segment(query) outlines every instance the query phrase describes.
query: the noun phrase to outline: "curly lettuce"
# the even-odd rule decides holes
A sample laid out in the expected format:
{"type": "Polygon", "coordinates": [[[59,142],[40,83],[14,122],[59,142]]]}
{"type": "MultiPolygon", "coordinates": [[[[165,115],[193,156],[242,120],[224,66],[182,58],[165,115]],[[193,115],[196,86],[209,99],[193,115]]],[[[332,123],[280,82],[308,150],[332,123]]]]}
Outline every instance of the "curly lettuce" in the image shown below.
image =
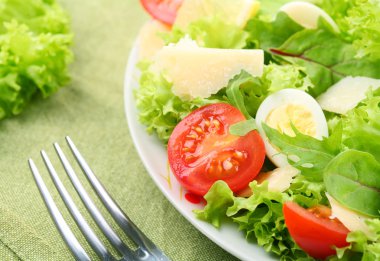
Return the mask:
{"type": "Polygon", "coordinates": [[[0,3],[0,119],[19,114],[36,94],[40,95],[45,98],[57,91],[60,87],[65,85],[69,79],[67,66],[72,61],[73,55],[70,49],[72,41],[72,35],[69,29],[69,23],[68,18],[60,6],[53,0],[48,1],[38,0],[28,1],[28,4],[21,0],[8,1],[2,0],[0,3]]]}
{"type": "Polygon", "coordinates": [[[205,196],[207,204],[203,210],[196,210],[195,212],[198,218],[209,222],[216,227],[220,227],[223,221],[227,219],[238,224],[240,230],[244,232],[248,240],[256,242],[267,251],[275,254],[281,257],[281,260],[313,260],[295,244],[286,227],[282,210],[283,203],[287,201],[292,200],[305,207],[310,207],[325,200],[323,195],[324,187],[322,183],[310,183],[301,176],[295,179],[288,191],[282,193],[280,192],[269,191],[267,182],[258,185],[256,181],[250,182],[250,187],[254,192],[249,198],[236,197],[225,182],[221,181],[216,182],[205,196]]]}
{"type": "Polygon", "coordinates": [[[184,101],[172,93],[171,89],[172,85],[162,74],[152,71],[150,62],[142,62],[138,65],[141,72],[139,83],[139,88],[134,93],[136,102],[136,106],[139,111],[139,121],[148,127],[146,129],[149,134],[155,133],[162,142],[166,144],[175,126],[188,114],[195,109],[207,104],[218,101],[211,99],[195,99],[191,101],[184,101]]]}
{"type": "Polygon", "coordinates": [[[346,39],[352,42],[355,49],[357,58],[367,57],[372,60],[376,60],[380,59],[380,0],[323,0],[321,3],[321,7],[329,13],[335,20],[340,28],[342,33],[346,35],[346,39]]]}
{"type": "Polygon", "coordinates": [[[236,25],[225,22],[222,18],[215,16],[209,16],[211,17],[206,17],[191,23],[185,28],[180,28],[175,26],[170,33],[161,34],[166,44],[177,43],[179,40],[187,35],[192,39],[196,41],[199,46],[211,48],[234,49],[241,49],[246,46],[246,42],[248,38],[248,33],[241,28],[236,25]]]}

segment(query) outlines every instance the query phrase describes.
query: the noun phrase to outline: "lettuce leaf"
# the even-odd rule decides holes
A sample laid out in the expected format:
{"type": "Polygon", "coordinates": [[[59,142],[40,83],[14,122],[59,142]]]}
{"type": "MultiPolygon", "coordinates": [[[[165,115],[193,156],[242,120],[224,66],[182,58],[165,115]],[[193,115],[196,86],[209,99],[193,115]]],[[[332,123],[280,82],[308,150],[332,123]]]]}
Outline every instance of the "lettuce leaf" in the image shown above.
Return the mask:
{"type": "Polygon", "coordinates": [[[358,231],[352,232],[348,234],[347,238],[347,242],[352,244],[348,246],[343,248],[337,248],[337,256],[329,258],[330,261],[345,260],[360,260],[364,261],[379,260],[380,258],[380,219],[372,219],[367,221],[368,226],[372,235],[374,235],[370,238],[367,238],[362,232],[358,231]]]}
{"type": "Polygon", "coordinates": [[[349,1],[345,0],[323,0],[320,4],[322,8],[332,16],[335,20],[348,41],[352,42],[355,49],[357,58],[367,57],[372,60],[376,60],[380,59],[380,0],[353,0],[349,1]]]}
{"type": "Polygon", "coordinates": [[[165,42],[165,44],[176,43],[182,38],[187,35],[189,35],[191,39],[197,41],[198,45],[204,47],[212,48],[233,49],[241,49],[246,46],[246,42],[248,38],[248,33],[242,29],[235,25],[224,22],[220,17],[214,16],[212,17],[206,17],[194,22],[190,23],[187,28],[183,29],[184,28],[174,27],[171,32],[167,33],[161,34],[165,42]]]}
{"type": "Polygon", "coordinates": [[[271,49],[272,53],[278,55],[289,62],[297,64],[305,68],[306,72],[311,79],[315,87],[309,91],[311,95],[316,96],[322,93],[335,83],[347,76],[363,76],[375,78],[380,78],[380,59],[373,61],[363,58],[360,59],[356,58],[356,51],[352,44],[345,42],[337,35],[325,28],[320,28],[313,30],[304,30],[296,33],[289,38],[281,47],[271,49]]]}
{"type": "Polygon", "coordinates": [[[328,193],[339,202],[350,209],[371,217],[380,217],[380,201],[378,200],[380,197],[380,163],[369,153],[350,149],[338,154],[327,166],[324,172],[324,182],[328,193]]]}
{"type": "Polygon", "coordinates": [[[41,95],[45,98],[56,92],[59,88],[67,83],[69,79],[67,66],[72,60],[73,55],[70,49],[72,40],[72,36],[69,30],[68,19],[66,15],[57,3],[53,0],[49,1],[37,0],[28,1],[27,6],[23,0],[16,0],[14,1],[6,1],[1,4],[0,17],[0,119],[19,114],[25,107],[28,102],[37,94],[41,95]]]}
{"type": "Polygon", "coordinates": [[[304,29],[303,27],[292,20],[288,15],[283,12],[281,12],[276,15],[274,20],[265,21],[259,18],[254,18],[249,21],[245,29],[249,34],[248,42],[251,48],[259,48],[264,50],[268,52],[273,48],[277,48],[281,46],[286,40],[294,34],[304,29]]]}
{"type": "Polygon", "coordinates": [[[265,66],[263,75],[260,77],[254,77],[247,72],[243,71],[238,75],[231,79],[227,87],[218,94],[222,97],[226,91],[227,101],[241,110],[246,117],[246,118],[255,117],[257,111],[261,103],[269,95],[284,88],[294,88],[306,91],[314,86],[311,81],[304,72],[302,67],[295,65],[280,65],[273,63],[265,66]]]}
{"type": "Polygon", "coordinates": [[[203,210],[196,210],[195,213],[198,218],[210,222],[216,227],[220,227],[223,221],[229,220],[238,224],[240,230],[244,232],[248,240],[255,242],[264,248],[267,252],[271,252],[281,257],[281,260],[313,260],[297,246],[289,234],[285,224],[282,209],[283,203],[289,200],[293,200],[302,206],[309,207],[319,203],[322,199],[323,185],[306,181],[301,177],[295,180],[288,191],[284,193],[268,191],[268,183],[265,182],[259,185],[255,180],[249,184],[254,193],[249,198],[235,197],[225,182],[221,181],[216,182],[205,196],[207,204],[203,210]]]}
{"type": "MultiPolygon", "coordinates": [[[[274,20],[268,21],[257,18],[253,18],[248,24],[246,28],[250,35],[248,39],[248,46],[251,48],[263,48],[266,52],[266,63],[273,61],[281,64],[288,63],[296,64],[302,67],[313,83],[314,87],[309,90],[310,94],[316,96],[322,93],[335,83],[347,76],[365,76],[375,78],[380,78],[380,59],[376,59],[376,53],[380,48],[373,51],[374,55],[370,59],[364,55],[358,55],[358,49],[353,42],[340,34],[336,34],[327,23],[322,18],[317,29],[306,29],[295,22],[284,12],[280,12],[276,16],[274,20]]],[[[374,48],[377,46],[376,31],[373,38],[369,38],[373,41],[374,48]]]]}
{"type": "Polygon", "coordinates": [[[174,95],[171,91],[172,84],[161,74],[153,72],[150,68],[151,67],[149,62],[142,62],[138,65],[141,72],[139,83],[139,88],[134,93],[136,102],[136,106],[139,111],[139,121],[143,124],[147,126],[147,131],[149,134],[156,133],[159,139],[166,144],[175,126],[188,114],[195,109],[207,104],[217,102],[217,99],[195,99],[191,101],[182,101],[179,97],[174,95]]]}
{"type": "Polygon", "coordinates": [[[362,101],[359,105],[348,113],[347,117],[343,118],[342,120],[344,128],[343,137],[343,144],[349,148],[371,153],[380,163],[380,121],[379,123],[380,115],[380,89],[378,89],[373,92],[369,92],[366,99],[362,101]]]}

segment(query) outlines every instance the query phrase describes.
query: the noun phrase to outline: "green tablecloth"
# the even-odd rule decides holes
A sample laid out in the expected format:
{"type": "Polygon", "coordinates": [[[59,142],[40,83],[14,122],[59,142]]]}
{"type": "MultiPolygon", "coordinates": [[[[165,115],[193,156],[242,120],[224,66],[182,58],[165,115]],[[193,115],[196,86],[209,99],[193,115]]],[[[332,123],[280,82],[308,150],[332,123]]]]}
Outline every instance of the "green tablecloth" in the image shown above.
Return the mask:
{"type": "MultiPolygon", "coordinates": [[[[43,148],[58,164],[51,144],[57,141],[67,150],[64,140],[64,135],[70,135],[105,186],[129,216],[172,260],[234,260],[234,258],[205,237],[176,211],[155,185],[144,168],[133,146],[124,114],[123,93],[124,71],[129,51],[139,28],[148,18],[141,9],[138,0],[61,0],[62,5],[66,8],[72,19],[72,26],[75,36],[74,54],[76,58],[70,69],[72,77],[70,84],[48,99],[36,99],[21,116],[0,121],[0,260],[73,260],[50,218],[37,189],[27,164],[27,160],[30,156],[35,160],[56,200],[63,206],[45,170],[38,152],[43,148]]],[[[74,225],[66,209],[62,214],[74,225]]],[[[85,242],[80,233],[76,230],[80,241],[85,242]]],[[[65,178],[64,183],[70,185],[69,181],[65,178]]],[[[61,170],[61,177],[66,177],[61,170]]]]}

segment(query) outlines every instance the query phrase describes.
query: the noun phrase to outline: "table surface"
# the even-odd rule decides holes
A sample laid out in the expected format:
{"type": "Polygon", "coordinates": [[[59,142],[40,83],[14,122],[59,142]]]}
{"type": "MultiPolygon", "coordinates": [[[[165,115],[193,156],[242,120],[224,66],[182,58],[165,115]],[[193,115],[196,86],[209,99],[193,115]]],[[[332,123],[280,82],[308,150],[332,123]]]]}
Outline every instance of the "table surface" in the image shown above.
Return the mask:
{"type": "MultiPolygon", "coordinates": [[[[34,159],[59,206],[70,225],[91,256],[95,258],[94,254],[78,231],[58,195],[44,168],[39,151],[44,148],[52,159],[54,164],[58,164],[52,144],[54,142],[60,143],[64,151],[68,151],[64,138],[68,134],[83,154],[98,177],[122,208],[139,227],[173,260],[237,260],[198,231],[179,214],[154,184],[140,160],[131,140],[124,112],[123,89],[124,73],[129,51],[141,25],[149,19],[140,6],[138,0],[59,0],[71,18],[73,31],[75,35],[73,49],[76,60],[70,65],[71,82],[48,99],[35,98],[20,116],[0,121],[0,260],[73,260],[50,218],[37,189],[27,164],[28,157],[34,159]]],[[[61,169],[60,173],[70,192],[74,191],[61,169]]],[[[89,187],[81,174],[80,179],[89,187]]],[[[80,204],[80,210],[85,208],[80,204]]]]}

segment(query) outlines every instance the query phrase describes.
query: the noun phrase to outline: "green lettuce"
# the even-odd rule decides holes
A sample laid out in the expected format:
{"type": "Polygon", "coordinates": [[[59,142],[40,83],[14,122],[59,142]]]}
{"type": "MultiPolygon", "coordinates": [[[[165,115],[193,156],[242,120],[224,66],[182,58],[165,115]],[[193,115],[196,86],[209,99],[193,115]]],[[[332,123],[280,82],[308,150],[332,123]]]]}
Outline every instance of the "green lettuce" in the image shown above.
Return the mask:
{"type": "Polygon", "coordinates": [[[186,116],[195,109],[207,104],[216,102],[216,99],[195,99],[191,101],[183,101],[177,96],[173,94],[171,90],[172,84],[160,73],[154,72],[150,69],[152,65],[148,62],[142,62],[138,65],[141,72],[139,83],[139,88],[134,92],[137,110],[139,110],[139,121],[143,124],[147,126],[147,131],[149,134],[156,133],[159,139],[166,144],[175,126],[186,116]]]}
{"type": "Polygon", "coordinates": [[[225,95],[227,97],[227,101],[239,109],[247,118],[251,117],[255,117],[257,111],[260,105],[266,97],[275,92],[287,88],[294,88],[306,91],[314,86],[311,81],[304,71],[302,67],[295,65],[280,65],[273,63],[264,66],[264,74],[260,77],[255,77],[244,71],[230,80],[228,86],[220,91],[219,94],[221,96],[225,95]]]}
{"type": "Polygon", "coordinates": [[[365,261],[380,260],[380,219],[372,219],[367,221],[367,224],[372,235],[370,238],[369,238],[359,231],[355,231],[348,234],[347,238],[347,242],[352,243],[348,246],[343,248],[337,248],[337,256],[329,259],[330,261],[343,260],[360,260],[365,261]]]}
{"type": "Polygon", "coordinates": [[[380,0],[323,0],[320,4],[323,9],[333,17],[347,40],[353,42],[353,45],[356,51],[356,57],[360,58],[367,57],[373,60],[377,60],[380,59],[380,0]]]}
{"type": "Polygon", "coordinates": [[[67,65],[72,61],[73,56],[70,49],[72,38],[69,28],[68,18],[59,5],[53,0],[49,1],[37,0],[28,1],[28,4],[21,0],[16,0],[12,1],[0,1],[0,92],[0,119],[19,114],[33,97],[38,94],[45,98],[55,92],[69,81],[67,65]]]}
{"type": "Polygon", "coordinates": [[[326,167],[324,171],[324,184],[325,182],[327,192],[339,202],[348,208],[368,216],[380,218],[380,163],[370,153],[349,149],[336,156],[326,167]],[[366,201],[366,205],[362,203],[366,201]]]}
{"type": "Polygon", "coordinates": [[[354,149],[371,153],[380,163],[380,121],[379,123],[380,115],[380,89],[378,89],[373,92],[369,92],[367,98],[360,103],[357,107],[350,111],[346,117],[342,119],[344,128],[343,137],[343,144],[348,148],[354,149]]]}
{"type": "Polygon", "coordinates": [[[241,28],[235,25],[227,23],[219,17],[215,16],[206,17],[194,22],[190,23],[187,28],[181,28],[174,26],[171,32],[167,33],[161,34],[166,44],[176,43],[182,38],[188,35],[191,39],[196,40],[199,46],[211,48],[234,49],[241,49],[246,46],[246,42],[248,38],[248,33],[241,28]]]}
{"type": "MultiPolygon", "coordinates": [[[[274,61],[280,64],[289,63],[301,66],[310,78],[314,86],[309,91],[314,97],[326,91],[331,86],[343,78],[349,76],[365,76],[375,78],[380,78],[380,59],[370,59],[363,55],[359,55],[354,43],[350,42],[341,35],[333,31],[328,23],[321,18],[317,29],[305,29],[291,19],[284,12],[280,12],[276,16],[274,20],[266,21],[256,18],[252,19],[248,24],[246,28],[250,35],[248,39],[248,46],[251,48],[261,48],[265,50],[266,54],[266,62],[274,61]]],[[[375,33],[373,41],[377,42],[375,33]]]]}
{"type": "Polygon", "coordinates": [[[240,230],[244,232],[248,241],[252,241],[263,247],[267,252],[271,252],[281,257],[281,260],[313,260],[295,244],[286,227],[282,210],[283,203],[287,201],[292,200],[305,207],[311,207],[326,200],[323,195],[324,188],[323,183],[310,183],[301,176],[296,178],[289,189],[285,193],[270,191],[268,189],[268,183],[265,182],[259,185],[256,181],[249,183],[253,193],[249,198],[235,197],[225,182],[221,181],[216,182],[205,196],[207,203],[204,209],[195,211],[198,218],[209,222],[216,227],[220,227],[222,223],[228,220],[238,224],[240,230]]]}

